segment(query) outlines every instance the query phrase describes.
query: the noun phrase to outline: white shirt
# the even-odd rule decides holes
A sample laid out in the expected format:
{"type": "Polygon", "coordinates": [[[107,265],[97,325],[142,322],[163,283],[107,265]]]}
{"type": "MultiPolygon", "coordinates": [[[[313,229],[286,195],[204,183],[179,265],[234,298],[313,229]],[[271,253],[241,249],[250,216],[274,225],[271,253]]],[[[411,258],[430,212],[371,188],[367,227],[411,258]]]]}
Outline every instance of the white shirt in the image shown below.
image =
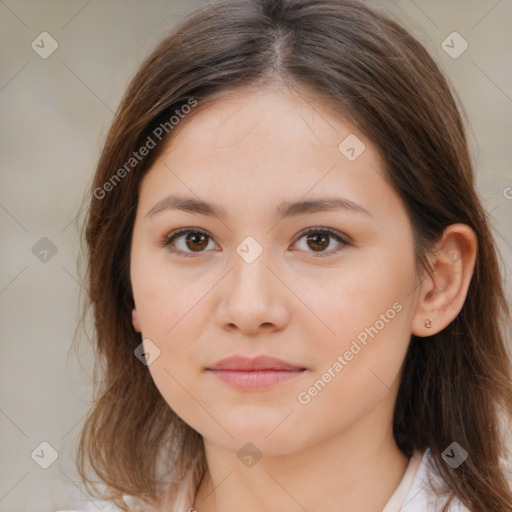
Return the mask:
{"type": "MultiPolygon", "coordinates": [[[[448,495],[438,495],[429,482],[429,477],[435,487],[447,487],[439,475],[435,473],[429,463],[430,455],[430,448],[423,453],[416,451],[409,461],[405,474],[384,508],[381,512],[441,512],[443,506],[448,499],[448,495]]],[[[171,503],[166,503],[165,512],[188,512],[191,507],[191,486],[185,483],[172,499],[171,503]]],[[[123,512],[121,509],[106,501],[91,500],[77,504],[76,508],[59,510],[54,512],[97,512],[98,508],[104,512],[123,512]]],[[[124,496],[124,500],[133,512],[160,512],[156,508],[146,507],[138,499],[131,496],[124,496]]],[[[448,509],[449,512],[469,512],[469,509],[462,505],[458,499],[454,498],[448,509]]]]}
{"type": "MultiPolygon", "coordinates": [[[[411,458],[408,466],[402,480],[387,503],[382,512],[441,512],[443,506],[449,498],[449,494],[443,496],[436,493],[429,481],[429,477],[435,487],[447,488],[442,478],[438,474],[433,471],[433,467],[428,465],[431,454],[429,448],[423,453],[416,451],[411,458]]],[[[469,512],[469,509],[462,504],[459,499],[454,497],[447,511],[452,512],[469,512]]]]}

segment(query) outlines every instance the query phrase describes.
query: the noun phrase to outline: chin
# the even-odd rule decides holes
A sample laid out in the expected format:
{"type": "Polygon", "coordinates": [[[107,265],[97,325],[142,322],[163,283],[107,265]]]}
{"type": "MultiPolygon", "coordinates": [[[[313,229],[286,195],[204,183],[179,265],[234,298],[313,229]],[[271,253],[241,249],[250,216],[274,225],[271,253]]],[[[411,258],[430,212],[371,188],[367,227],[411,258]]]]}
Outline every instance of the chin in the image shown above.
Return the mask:
{"type": "Polygon", "coordinates": [[[271,440],[263,435],[260,437],[248,434],[233,437],[228,440],[210,439],[211,442],[225,449],[233,452],[243,462],[245,455],[256,455],[257,458],[262,457],[276,457],[290,454],[300,449],[300,446],[293,446],[291,442],[285,443],[281,441],[271,440]]]}

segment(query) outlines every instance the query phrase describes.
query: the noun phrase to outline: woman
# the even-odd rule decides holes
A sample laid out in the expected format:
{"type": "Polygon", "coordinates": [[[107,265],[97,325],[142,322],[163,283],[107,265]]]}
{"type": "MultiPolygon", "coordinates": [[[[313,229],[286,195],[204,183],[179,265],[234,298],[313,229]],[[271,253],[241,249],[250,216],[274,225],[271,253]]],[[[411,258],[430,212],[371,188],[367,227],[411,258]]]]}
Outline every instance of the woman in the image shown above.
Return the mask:
{"type": "Polygon", "coordinates": [[[97,361],[101,368],[93,408],[83,428],[77,459],[83,481],[93,484],[85,465],[89,463],[105,489],[102,495],[122,510],[286,511],[511,510],[512,496],[501,462],[507,454],[502,423],[512,415],[511,371],[503,330],[510,317],[504,297],[494,241],[478,196],[463,123],[446,79],[422,46],[404,28],[357,0],[228,1],[204,7],[180,24],[150,55],[131,82],[112,125],[96,170],[86,227],[89,295],[97,333],[97,361]]]}

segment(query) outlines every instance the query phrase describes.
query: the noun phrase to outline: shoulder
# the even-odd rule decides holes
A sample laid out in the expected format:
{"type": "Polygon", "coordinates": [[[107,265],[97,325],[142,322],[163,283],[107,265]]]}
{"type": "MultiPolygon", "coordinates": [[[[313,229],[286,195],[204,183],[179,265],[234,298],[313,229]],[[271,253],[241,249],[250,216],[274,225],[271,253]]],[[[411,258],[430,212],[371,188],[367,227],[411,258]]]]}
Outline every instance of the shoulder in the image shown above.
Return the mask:
{"type": "MultiPolygon", "coordinates": [[[[431,452],[429,447],[424,453],[419,467],[417,471],[400,512],[414,512],[421,510],[435,512],[441,512],[452,493],[442,478],[434,469],[431,452]]],[[[463,505],[457,497],[453,497],[447,512],[470,512],[468,508],[463,505]]]]}

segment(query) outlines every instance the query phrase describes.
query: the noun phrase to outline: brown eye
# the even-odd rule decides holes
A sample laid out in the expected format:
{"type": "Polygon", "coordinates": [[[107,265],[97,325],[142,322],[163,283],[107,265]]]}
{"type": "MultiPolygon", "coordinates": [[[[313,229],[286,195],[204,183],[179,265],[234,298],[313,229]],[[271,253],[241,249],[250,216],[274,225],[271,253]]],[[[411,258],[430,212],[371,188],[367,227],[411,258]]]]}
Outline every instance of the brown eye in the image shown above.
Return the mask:
{"type": "Polygon", "coordinates": [[[187,247],[194,251],[198,250],[199,251],[205,248],[208,244],[206,235],[202,233],[191,232],[186,235],[185,240],[187,247]]]}
{"type": "Polygon", "coordinates": [[[207,233],[201,230],[197,229],[184,228],[171,232],[163,241],[162,246],[167,247],[173,253],[187,257],[194,257],[192,253],[201,253],[205,251],[211,238],[207,233]],[[177,246],[177,241],[181,241],[181,247],[177,246]]]}
{"type": "Polygon", "coordinates": [[[304,251],[316,253],[316,256],[321,257],[328,256],[338,252],[346,246],[351,245],[349,241],[338,232],[329,228],[309,228],[302,232],[296,243],[303,238],[306,240],[304,251]],[[333,239],[338,243],[338,247],[327,251],[326,250],[331,244],[333,239]]]}
{"type": "MultiPolygon", "coordinates": [[[[169,251],[180,256],[189,257],[194,257],[194,252],[198,255],[208,252],[207,249],[210,241],[213,241],[212,237],[206,232],[199,229],[183,228],[171,232],[161,243],[162,247],[167,247],[169,251]]],[[[328,256],[336,253],[352,243],[338,232],[329,228],[309,228],[302,232],[296,243],[304,238],[306,241],[305,248],[300,249],[306,252],[314,253],[318,257],[328,256]],[[332,244],[333,239],[339,246],[333,249],[327,250],[332,244]]]]}
{"type": "Polygon", "coordinates": [[[323,233],[316,233],[307,235],[307,242],[312,249],[321,251],[327,248],[329,244],[329,240],[330,236],[323,233]]]}

